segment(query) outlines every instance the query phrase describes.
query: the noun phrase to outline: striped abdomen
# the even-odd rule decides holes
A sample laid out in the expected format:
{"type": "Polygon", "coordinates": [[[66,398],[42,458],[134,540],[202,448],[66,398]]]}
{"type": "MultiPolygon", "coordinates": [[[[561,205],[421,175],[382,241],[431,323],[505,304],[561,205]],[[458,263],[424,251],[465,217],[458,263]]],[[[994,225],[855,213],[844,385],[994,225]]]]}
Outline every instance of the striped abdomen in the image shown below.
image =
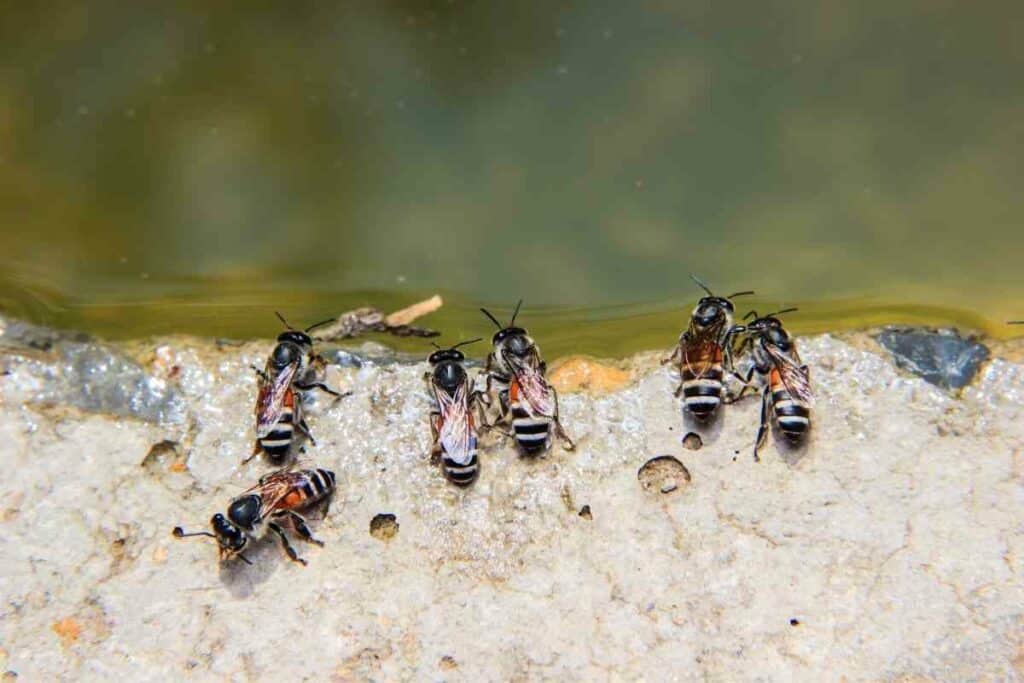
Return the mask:
{"type": "Polygon", "coordinates": [[[810,409],[807,403],[793,397],[782,381],[779,371],[773,368],[769,377],[772,405],[778,428],[789,441],[798,441],[805,435],[810,426],[810,409]]]}
{"type": "Polygon", "coordinates": [[[331,471],[319,468],[310,470],[302,470],[296,474],[302,475],[289,492],[274,509],[278,510],[290,510],[309,506],[324,499],[334,491],[335,485],[335,474],[331,471]]]}
{"type": "Polygon", "coordinates": [[[723,371],[720,352],[716,361],[706,365],[700,375],[696,375],[685,362],[682,366],[681,370],[682,390],[684,406],[699,420],[705,420],[711,417],[721,403],[723,391],[723,371]]]}
{"type": "Polygon", "coordinates": [[[473,483],[477,478],[479,474],[479,462],[474,445],[471,456],[468,462],[464,464],[457,463],[456,461],[449,459],[446,455],[442,455],[442,467],[445,477],[452,483],[458,486],[467,486],[473,483]]]}
{"type": "Polygon", "coordinates": [[[285,395],[282,412],[278,421],[267,435],[259,440],[260,446],[272,461],[281,461],[287,457],[294,437],[294,423],[298,418],[298,411],[295,392],[289,387],[285,395]]]}
{"type": "Polygon", "coordinates": [[[537,454],[548,447],[551,432],[552,420],[548,417],[531,415],[524,402],[520,400],[518,383],[513,380],[509,388],[509,406],[512,418],[512,427],[516,440],[523,452],[530,455],[537,454]]]}

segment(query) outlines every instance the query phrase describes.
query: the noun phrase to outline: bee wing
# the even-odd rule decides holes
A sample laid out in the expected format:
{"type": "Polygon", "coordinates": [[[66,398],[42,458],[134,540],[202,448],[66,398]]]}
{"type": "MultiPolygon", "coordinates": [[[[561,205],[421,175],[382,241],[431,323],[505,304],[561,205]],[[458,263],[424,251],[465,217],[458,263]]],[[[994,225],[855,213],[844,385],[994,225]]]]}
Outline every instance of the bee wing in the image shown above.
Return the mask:
{"type": "Polygon", "coordinates": [[[525,398],[531,412],[534,416],[553,417],[555,411],[552,390],[546,379],[539,368],[539,363],[536,355],[532,355],[525,359],[514,356],[509,357],[509,365],[513,371],[520,390],[525,398]]]}
{"type": "Polygon", "coordinates": [[[721,352],[720,338],[721,332],[721,326],[713,326],[701,329],[691,327],[683,351],[683,363],[692,375],[698,379],[704,377],[715,365],[721,352]]]}
{"type": "Polygon", "coordinates": [[[264,519],[276,510],[281,502],[295,488],[300,485],[306,476],[304,472],[287,469],[281,469],[261,478],[259,482],[241,495],[259,494],[263,500],[262,512],[260,520],[264,519]]]}
{"type": "Polygon", "coordinates": [[[813,394],[810,383],[809,372],[806,367],[800,361],[799,357],[794,350],[791,354],[787,354],[769,343],[765,347],[772,359],[775,366],[778,370],[783,383],[788,391],[792,396],[809,404],[813,401],[813,394]]]}
{"type": "Polygon", "coordinates": [[[257,420],[257,438],[262,438],[268,435],[280,419],[288,392],[298,368],[298,363],[287,366],[268,382],[262,382],[260,388],[255,412],[257,420]]]}
{"type": "Polygon", "coordinates": [[[446,457],[460,464],[468,464],[475,449],[477,440],[467,394],[467,384],[463,383],[452,396],[440,388],[434,387],[441,413],[441,422],[437,437],[443,448],[446,457]]]}

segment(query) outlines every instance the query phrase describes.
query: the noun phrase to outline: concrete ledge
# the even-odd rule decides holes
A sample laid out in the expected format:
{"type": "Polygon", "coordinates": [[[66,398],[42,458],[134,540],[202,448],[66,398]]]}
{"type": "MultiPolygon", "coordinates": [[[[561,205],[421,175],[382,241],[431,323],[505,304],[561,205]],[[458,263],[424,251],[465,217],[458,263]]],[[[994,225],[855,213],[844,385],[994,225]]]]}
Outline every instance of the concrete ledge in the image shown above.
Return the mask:
{"type": "Polygon", "coordinates": [[[34,347],[9,335],[0,359],[0,458],[4,473],[0,487],[0,667],[31,680],[128,677],[132,680],[275,678],[330,680],[699,679],[838,680],[1024,678],[1024,463],[1024,367],[1013,343],[988,363],[958,396],[898,369],[868,334],[799,339],[818,393],[809,445],[795,451],[772,439],[756,465],[750,455],[759,410],[755,400],[727,408],[694,451],[669,374],[650,353],[619,363],[611,385],[594,379],[603,369],[578,360],[571,366],[582,390],[563,396],[564,421],[579,449],[527,461],[499,442],[484,444],[480,481],[466,493],[453,489],[429,463],[423,364],[391,359],[377,347],[363,347],[363,361],[332,369],[332,379],[355,393],[337,404],[318,399],[306,412],[319,444],[304,461],[336,471],[340,490],[327,516],[311,523],[326,547],[297,545],[310,566],[293,565],[269,538],[252,555],[255,565],[219,565],[213,543],[171,538],[171,526],[199,527],[269,468],[265,463],[238,464],[251,450],[255,378],[249,364],[263,364],[270,342],[227,345],[184,339],[114,345],[56,338],[34,347]],[[658,454],[675,456],[692,477],[667,494],[641,486],[637,469],[658,454]]]}

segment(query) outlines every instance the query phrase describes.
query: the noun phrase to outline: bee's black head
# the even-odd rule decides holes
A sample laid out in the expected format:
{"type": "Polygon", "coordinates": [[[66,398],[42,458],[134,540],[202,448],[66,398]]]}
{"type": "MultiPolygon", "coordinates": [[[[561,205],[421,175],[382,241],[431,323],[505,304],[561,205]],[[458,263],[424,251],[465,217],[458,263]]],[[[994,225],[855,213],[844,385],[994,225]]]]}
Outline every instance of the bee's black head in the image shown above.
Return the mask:
{"type": "Polygon", "coordinates": [[[454,393],[462,383],[466,382],[467,374],[460,360],[448,359],[450,360],[443,360],[435,365],[433,372],[433,378],[436,383],[450,393],[454,393]]]}
{"type": "Polygon", "coordinates": [[[290,343],[302,347],[311,347],[313,343],[312,338],[305,332],[297,330],[286,330],[278,335],[277,340],[280,343],[290,343]]]}
{"type": "Polygon", "coordinates": [[[700,299],[692,315],[694,321],[699,325],[703,327],[709,326],[725,320],[725,318],[734,312],[734,304],[728,299],[723,297],[707,296],[700,299]]]}
{"type": "Polygon", "coordinates": [[[228,518],[233,524],[245,529],[252,529],[259,519],[262,507],[262,501],[260,497],[253,494],[249,494],[241,497],[233,501],[228,508],[228,518]]]}
{"type": "Polygon", "coordinates": [[[516,355],[523,355],[529,350],[530,346],[526,330],[520,327],[507,327],[496,332],[492,338],[492,344],[495,346],[503,346],[516,355]]]}
{"type": "Polygon", "coordinates": [[[792,338],[777,315],[784,313],[796,311],[796,308],[789,308],[767,315],[758,317],[755,313],[751,312],[748,316],[753,315],[754,320],[746,326],[746,331],[750,334],[760,337],[765,342],[787,351],[792,345],[792,338]]]}
{"type": "Polygon", "coordinates": [[[429,356],[428,361],[431,365],[436,365],[440,363],[449,362],[462,363],[465,359],[464,354],[453,347],[452,349],[439,349],[435,351],[429,356]]]}
{"type": "Polygon", "coordinates": [[[240,553],[246,545],[247,539],[245,534],[220,513],[215,513],[211,519],[211,526],[222,550],[230,554],[240,553]]]}

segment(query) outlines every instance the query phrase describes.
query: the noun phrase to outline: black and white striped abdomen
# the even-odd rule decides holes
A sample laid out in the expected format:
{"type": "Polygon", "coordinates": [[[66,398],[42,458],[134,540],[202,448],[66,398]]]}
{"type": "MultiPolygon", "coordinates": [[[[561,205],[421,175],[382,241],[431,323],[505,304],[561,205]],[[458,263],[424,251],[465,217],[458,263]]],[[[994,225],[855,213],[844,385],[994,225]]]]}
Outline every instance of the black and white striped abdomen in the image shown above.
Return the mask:
{"type": "Polygon", "coordinates": [[[704,372],[702,376],[697,377],[684,365],[681,372],[682,390],[684,406],[698,419],[707,419],[715,412],[721,403],[723,390],[723,371],[721,365],[716,364],[704,372]]]}
{"type": "Polygon", "coordinates": [[[442,469],[446,478],[452,483],[458,486],[468,486],[476,480],[479,474],[479,463],[475,446],[474,444],[468,462],[460,463],[442,454],[442,469]]]}
{"type": "Polygon", "coordinates": [[[312,504],[325,498],[333,492],[335,487],[335,474],[331,471],[319,468],[305,471],[307,481],[303,485],[303,493],[305,496],[304,504],[312,504]]]}
{"type": "Polygon", "coordinates": [[[772,391],[772,406],[778,427],[785,437],[792,441],[799,441],[810,428],[810,407],[806,402],[793,398],[789,391],[783,388],[772,391]]]}
{"type": "Polygon", "coordinates": [[[286,405],[278,421],[267,435],[259,440],[260,446],[272,460],[278,461],[287,457],[294,435],[294,428],[293,421],[294,417],[292,408],[286,405]]]}
{"type": "Polygon", "coordinates": [[[517,401],[511,404],[512,426],[514,435],[522,451],[528,454],[535,454],[544,450],[548,447],[551,433],[552,419],[543,416],[537,417],[533,416],[517,401]]]}

